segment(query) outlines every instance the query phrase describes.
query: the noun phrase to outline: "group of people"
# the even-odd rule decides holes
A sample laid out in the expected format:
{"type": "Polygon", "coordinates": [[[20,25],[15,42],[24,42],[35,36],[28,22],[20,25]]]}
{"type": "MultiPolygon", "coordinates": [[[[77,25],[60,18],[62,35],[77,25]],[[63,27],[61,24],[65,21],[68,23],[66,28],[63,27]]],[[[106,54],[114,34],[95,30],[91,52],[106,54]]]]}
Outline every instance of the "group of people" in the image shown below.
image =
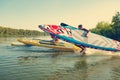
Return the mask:
{"type": "MultiPolygon", "coordinates": [[[[88,36],[87,35],[89,31],[89,30],[86,29],[82,27],[81,23],[79,26],[78,24],[78,30],[82,30],[83,32],[81,36],[87,38],[88,36]]],[[[79,52],[83,55],[87,54],[85,53],[86,49],[87,48],[82,45],[75,45],[81,48],[82,50],[79,52]]],[[[50,33],[52,40],[53,38],[52,43],[56,43],[60,41],[58,40],[60,39],[56,38],[57,37],[52,34],[51,35],[50,33]]]]}

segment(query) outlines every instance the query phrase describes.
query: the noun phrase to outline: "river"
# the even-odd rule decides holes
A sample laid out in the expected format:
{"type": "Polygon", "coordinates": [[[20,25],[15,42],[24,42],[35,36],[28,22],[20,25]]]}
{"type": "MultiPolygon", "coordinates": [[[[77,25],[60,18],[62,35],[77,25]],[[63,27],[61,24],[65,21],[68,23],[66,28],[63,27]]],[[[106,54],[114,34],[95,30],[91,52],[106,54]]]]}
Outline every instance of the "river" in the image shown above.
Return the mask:
{"type": "Polygon", "coordinates": [[[114,53],[105,51],[99,51],[88,49],[87,51],[87,55],[85,56],[80,56],[79,52],[74,52],[76,53],[70,52],[56,51],[52,49],[39,47],[28,47],[20,46],[18,47],[9,45],[11,44],[11,42],[17,41],[17,38],[0,38],[0,80],[120,80],[120,57],[119,55],[120,53],[114,53]]]}

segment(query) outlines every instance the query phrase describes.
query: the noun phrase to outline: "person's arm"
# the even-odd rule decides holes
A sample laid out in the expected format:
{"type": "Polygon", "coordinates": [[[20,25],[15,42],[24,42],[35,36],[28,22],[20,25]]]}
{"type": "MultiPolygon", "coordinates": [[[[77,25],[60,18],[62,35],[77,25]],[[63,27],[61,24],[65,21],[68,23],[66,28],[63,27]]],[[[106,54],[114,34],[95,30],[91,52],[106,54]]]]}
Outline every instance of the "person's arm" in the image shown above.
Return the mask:
{"type": "Polygon", "coordinates": [[[90,31],[84,28],[81,29],[88,32],[90,31]]]}

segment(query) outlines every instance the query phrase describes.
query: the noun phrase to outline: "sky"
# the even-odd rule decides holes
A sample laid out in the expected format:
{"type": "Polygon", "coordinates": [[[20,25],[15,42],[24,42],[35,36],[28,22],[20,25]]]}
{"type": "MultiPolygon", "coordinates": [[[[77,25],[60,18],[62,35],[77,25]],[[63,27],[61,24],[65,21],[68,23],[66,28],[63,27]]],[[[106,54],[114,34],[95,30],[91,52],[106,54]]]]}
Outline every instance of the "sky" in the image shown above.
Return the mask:
{"type": "Polygon", "coordinates": [[[38,29],[38,25],[43,24],[53,24],[58,25],[62,22],[66,23],[73,26],[77,27],[77,25],[82,24],[85,28],[90,29],[95,27],[97,23],[103,21],[108,22],[110,23],[112,19],[116,12],[120,11],[120,0],[0,0],[0,26],[8,27],[12,28],[21,29],[40,30],[38,29]]]}

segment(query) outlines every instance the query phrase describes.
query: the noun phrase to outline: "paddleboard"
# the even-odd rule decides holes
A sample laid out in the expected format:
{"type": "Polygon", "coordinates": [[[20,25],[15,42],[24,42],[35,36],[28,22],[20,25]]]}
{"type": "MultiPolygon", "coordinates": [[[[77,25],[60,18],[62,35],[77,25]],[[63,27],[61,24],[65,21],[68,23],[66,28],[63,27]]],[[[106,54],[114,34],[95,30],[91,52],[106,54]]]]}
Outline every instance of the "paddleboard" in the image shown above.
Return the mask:
{"type": "Polygon", "coordinates": [[[52,34],[58,38],[65,41],[73,44],[78,46],[82,46],[81,45],[85,47],[97,49],[109,51],[120,51],[120,42],[106,37],[93,33],[89,32],[87,36],[89,37],[85,37],[81,36],[83,33],[83,31],[78,29],[79,28],[76,28],[72,26],[62,23],[61,24],[60,26],[56,25],[40,25],[39,28],[44,31],[48,33],[52,34]]]}
{"type": "Polygon", "coordinates": [[[13,42],[12,41],[11,46],[27,46],[23,43],[17,42],[13,42]]]}
{"type": "Polygon", "coordinates": [[[18,41],[27,45],[36,46],[48,48],[51,48],[64,51],[75,51],[82,50],[80,48],[72,44],[68,43],[64,42],[66,43],[60,42],[54,44],[50,41],[44,40],[39,40],[25,39],[21,38],[19,39],[18,40],[18,41]]]}

